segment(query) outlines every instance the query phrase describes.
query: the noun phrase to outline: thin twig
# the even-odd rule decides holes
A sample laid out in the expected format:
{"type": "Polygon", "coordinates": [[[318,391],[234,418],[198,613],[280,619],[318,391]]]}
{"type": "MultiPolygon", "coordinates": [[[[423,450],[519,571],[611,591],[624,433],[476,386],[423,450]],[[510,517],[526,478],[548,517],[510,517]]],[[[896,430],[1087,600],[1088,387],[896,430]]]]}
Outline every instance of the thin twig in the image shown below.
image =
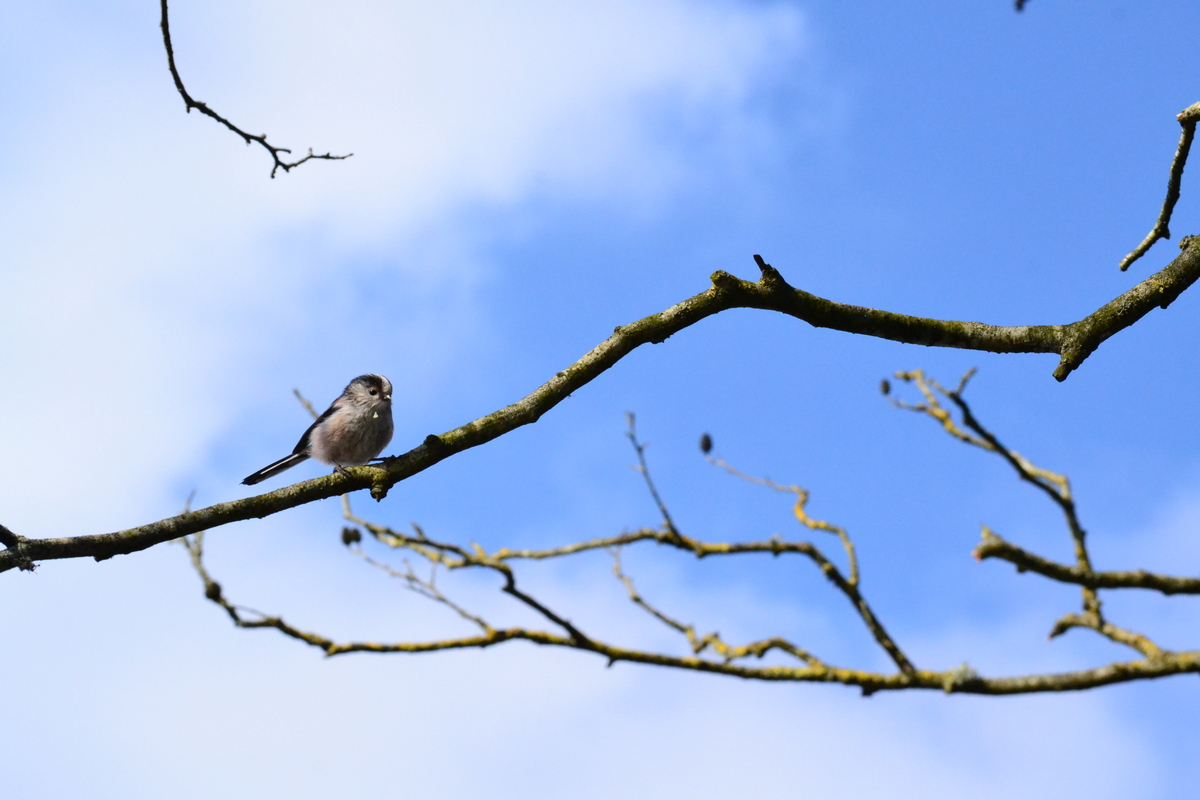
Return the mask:
{"type": "Polygon", "coordinates": [[[811,518],[805,510],[809,497],[808,491],[796,485],[782,485],[765,478],[761,478],[743,473],[730,465],[720,457],[705,455],[706,459],[709,463],[742,480],[772,489],[779,492],[795,494],[797,499],[793,507],[793,514],[800,524],[812,530],[819,530],[835,534],[840,540],[847,555],[849,576],[847,581],[856,587],[859,581],[859,569],[854,545],[845,529],[827,522],[811,518]]]}
{"type": "Polygon", "coordinates": [[[348,500],[344,500],[344,518],[361,525],[380,541],[393,547],[405,548],[426,558],[431,564],[443,566],[450,570],[474,567],[484,568],[499,573],[505,581],[500,590],[508,594],[567,632],[571,639],[586,649],[590,638],[570,621],[519,588],[512,568],[501,559],[487,554],[477,544],[472,550],[450,543],[438,542],[427,537],[421,529],[414,525],[416,536],[412,537],[370,523],[357,517],[351,512],[348,500]]]}
{"type": "Polygon", "coordinates": [[[1072,628],[1079,627],[1093,630],[1114,642],[1134,649],[1149,659],[1161,658],[1164,654],[1163,650],[1145,635],[1124,629],[1105,620],[1101,614],[1094,612],[1085,612],[1081,614],[1070,613],[1063,616],[1054,625],[1048,637],[1054,639],[1072,628]]]}
{"type": "Polygon", "coordinates": [[[319,418],[319,414],[314,406],[307,398],[303,396],[299,389],[294,388],[293,393],[296,398],[310,415],[314,420],[319,418]]]}
{"type": "Polygon", "coordinates": [[[732,646],[726,643],[716,631],[701,636],[697,635],[694,626],[679,622],[645,600],[635,587],[631,578],[624,573],[620,556],[620,548],[612,548],[610,552],[614,560],[613,571],[626,590],[631,601],[672,629],[684,634],[694,655],[700,655],[710,647],[727,663],[740,659],[753,656],[761,659],[773,649],[778,649],[791,655],[810,666],[819,667],[825,666],[818,658],[781,637],[773,637],[740,646],[732,646]]]}
{"type": "Polygon", "coordinates": [[[662,517],[666,530],[677,537],[678,532],[667,507],[657,490],[647,465],[645,454],[645,446],[637,439],[634,412],[626,412],[627,428],[626,435],[635,451],[638,459],[637,471],[642,475],[648,490],[662,517]]]}
{"type": "Polygon", "coordinates": [[[1158,240],[1170,238],[1169,223],[1175,206],[1180,196],[1182,175],[1194,136],[1197,120],[1200,120],[1200,103],[1196,103],[1178,114],[1177,119],[1181,125],[1181,136],[1171,165],[1166,196],[1164,202],[1154,226],[1142,242],[1120,262],[1119,269],[1124,271],[1147,252],[1158,240]]]}
{"type": "Polygon", "coordinates": [[[437,588],[435,578],[437,563],[431,564],[431,575],[429,579],[421,579],[406,560],[406,571],[400,572],[389,565],[373,558],[360,548],[352,548],[351,551],[370,565],[383,571],[390,576],[404,581],[407,588],[415,593],[448,607],[461,617],[479,627],[486,633],[494,629],[481,617],[468,611],[463,607],[451,600],[437,588]]]}
{"type": "Polygon", "coordinates": [[[274,164],[271,171],[271,179],[275,177],[277,170],[282,169],[286,172],[310,160],[341,160],[351,157],[353,153],[342,155],[333,155],[329,153],[316,155],[310,147],[307,155],[293,162],[286,162],[279,155],[293,152],[287,148],[276,147],[267,141],[267,134],[251,135],[214,111],[204,103],[193,99],[185,88],[175,62],[173,46],[170,34],[168,10],[168,0],[160,0],[161,12],[160,25],[168,61],[168,66],[178,92],[184,101],[187,112],[195,109],[215,120],[242,138],[246,144],[256,143],[262,146],[272,157],[274,164]]]}
{"type": "MultiPolygon", "coordinates": [[[[473,552],[454,544],[438,542],[423,536],[414,537],[350,515],[349,520],[364,527],[379,541],[392,547],[407,549],[451,570],[475,567],[487,567],[501,571],[509,578],[513,577],[512,569],[502,563],[511,558],[545,558],[619,546],[650,540],[691,553],[701,558],[753,553],[796,554],[805,556],[817,566],[825,577],[847,598],[872,636],[902,672],[913,672],[915,668],[887,631],[863,595],[819,549],[809,542],[794,542],[775,537],[768,540],[747,542],[704,542],[678,532],[642,530],[617,537],[608,537],[578,543],[567,548],[557,548],[545,551],[526,551],[519,555],[505,548],[491,555],[479,549],[473,552]]],[[[560,618],[548,617],[557,624],[563,624],[560,618]]]]}

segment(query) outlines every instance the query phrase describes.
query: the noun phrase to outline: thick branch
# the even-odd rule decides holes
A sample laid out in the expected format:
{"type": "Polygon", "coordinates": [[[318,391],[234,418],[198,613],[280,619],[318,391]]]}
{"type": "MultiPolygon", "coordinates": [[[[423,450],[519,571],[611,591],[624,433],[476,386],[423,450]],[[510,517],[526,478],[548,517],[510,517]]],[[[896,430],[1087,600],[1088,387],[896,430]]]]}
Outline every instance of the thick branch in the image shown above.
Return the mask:
{"type": "MultiPolygon", "coordinates": [[[[719,271],[713,275],[711,288],[665,310],[614,330],[611,336],[524,399],[440,436],[429,435],[423,444],[381,466],[351,468],[346,475],[336,474],[303,482],[262,495],[213,506],[116,533],[26,541],[24,552],[34,560],[80,557],[104,558],[136,551],[195,532],[238,521],[262,517],[322,499],[369,488],[376,499],[382,499],[392,486],[455,454],[486,443],[536,420],[643,344],[658,343],[708,317],[735,308],[756,308],[788,314],[812,325],[913,344],[1004,352],[1057,352],[1063,356],[1054,375],[1061,381],[1106,339],[1158,306],[1165,307],[1200,276],[1200,242],[1185,236],[1182,254],[1163,269],[1084,319],[1068,325],[1010,326],[922,318],[833,302],[789,286],[776,270],[756,256],[763,276],[756,284],[719,271]]],[[[0,573],[18,565],[9,551],[0,553],[0,573]]]]}
{"type": "Polygon", "coordinates": [[[23,539],[0,523],[0,544],[3,544],[6,548],[15,549],[20,546],[23,539]]]}
{"type": "Polygon", "coordinates": [[[178,92],[184,101],[188,113],[194,109],[213,119],[242,138],[246,144],[257,143],[267,150],[274,162],[271,174],[272,179],[278,170],[282,169],[286,172],[310,160],[342,160],[350,157],[354,154],[336,155],[329,154],[315,155],[310,147],[307,155],[293,162],[285,162],[279,155],[292,153],[290,149],[277,147],[267,142],[267,134],[253,135],[241,129],[214,111],[204,103],[193,99],[185,88],[175,63],[173,47],[170,34],[168,10],[168,0],[160,0],[161,12],[161,20],[160,25],[168,61],[168,66],[178,92]]]}
{"type": "Polygon", "coordinates": [[[6,549],[4,555],[12,558],[14,566],[25,571],[34,571],[35,565],[31,558],[23,552],[23,547],[28,540],[16,534],[0,523],[0,542],[6,549]]]}

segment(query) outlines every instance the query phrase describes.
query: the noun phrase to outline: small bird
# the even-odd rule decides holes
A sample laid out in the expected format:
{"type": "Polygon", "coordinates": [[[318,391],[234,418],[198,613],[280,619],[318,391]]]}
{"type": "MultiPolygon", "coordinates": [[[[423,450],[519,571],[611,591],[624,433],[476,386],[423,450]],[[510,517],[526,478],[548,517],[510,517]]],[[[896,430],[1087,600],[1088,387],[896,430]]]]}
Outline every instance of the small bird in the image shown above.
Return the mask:
{"type": "Polygon", "coordinates": [[[291,454],[250,475],[241,482],[245,485],[253,485],[272,477],[310,458],[334,467],[336,471],[345,473],[344,467],[365,465],[378,456],[391,440],[393,433],[393,422],[391,408],[392,385],[387,378],[376,374],[364,374],[353,379],[340,396],[331,405],[305,432],[291,454]]]}

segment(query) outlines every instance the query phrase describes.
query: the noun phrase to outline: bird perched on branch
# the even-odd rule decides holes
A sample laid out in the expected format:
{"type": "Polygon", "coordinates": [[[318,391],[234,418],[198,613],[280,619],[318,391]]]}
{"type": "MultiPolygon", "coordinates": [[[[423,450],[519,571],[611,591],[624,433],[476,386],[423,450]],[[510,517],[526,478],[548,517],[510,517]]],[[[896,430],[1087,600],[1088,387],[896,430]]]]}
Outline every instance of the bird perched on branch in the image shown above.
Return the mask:
{"type": "Polygon", "coordinates": [[[345,475],[344,467],[365,465],[378,456],[391,440],[393,433],[393,422],[391,408],[392,385],[387,378],[376,374],[365,374],[353,379],[343,392],[331,405],[305,432],[291,454],[246,477],[241,483],[253,485],[272,477],[310,458],[333,467],[345,475]]]}

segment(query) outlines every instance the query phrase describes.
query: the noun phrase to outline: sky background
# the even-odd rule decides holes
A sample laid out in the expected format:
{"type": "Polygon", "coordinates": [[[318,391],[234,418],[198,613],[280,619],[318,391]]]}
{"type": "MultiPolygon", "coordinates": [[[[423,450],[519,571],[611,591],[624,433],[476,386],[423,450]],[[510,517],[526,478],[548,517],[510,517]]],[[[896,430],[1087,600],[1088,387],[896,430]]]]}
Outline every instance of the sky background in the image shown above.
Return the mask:
{"type": "MultiPolygon", "coordinates": [[[[191,95],[278,145],[355,154],[270,178],[270,158],[198,114],[186,115],[167,71],[153,2],[6,3],[0,34],[0,438],[0,522],[30,538],[108,532],[177,513],[193,489],[197,506],[249,495],[240,478],[289,451],[309,420],[290,392],[296,387],[323,408],[355,374],[379,371],[395,383],[396,453],[521,398],[622,325],[703,291],[717,268],[753,279],[759,252],[794,285],[832,299],[913,314],[1011,324],[1066,323],[1082,317],[1171,260],[1177,247],[1164,241],[1125,275],[1116,265],[1153,225],[1179,132],[1173,115],[1200,98],[1194,43],[1200,10],[1186,2],[1032,0],[1019,16],[1008,3],[658,0],[480,3],[176,2],[171,11],[177,61],[191,95]]],[[[270,631],[238,631],[207,601],[181,547],[166,545],[104,562],[62,561],[0,576],[1,787],[14,798],[502,797],[1176,797],[1196,790],[1200,709],[1194,676],[1075,694],[996,699],[740,682],[510,644],[484,652],[330,658],[270,631]]],[[[953,442],[928,420],[890,408],[877,383],[896,369],[923,368],[948,383],[978,365],[968,399],[1002,439],[1040,465],[1070,474],[1097,567],[1200,572],[1197,289],[1106,343],[1062,385],[1052,379],[1055,357],[928,350],[827,331],[765,311],[730,311],[631,355],[538,422],[399,484],[381,505],[357,495],[356,511],[397,527],[416,520],[433,537],[488,546],[546,546],[658,523],[624,436],[624,412],[635,411],[656,479],[681,529],[707,541],[798,534],[786,498],[733,480],[705,464],[695,444],[703,431],[737,468],[811,489],[810,513],[848,528],[857,545],[867,599],[918,666],[943,670],[967,662],[986,676],[1082,668],[1131,655],[1083,630],[1046,642],[1052,621],[1077,607],[1078,591],[969,557],[983,524],[1045,556],[1070,559],[1069,539],[1054,509],[995,458],[953,442]]],[[[230,598],[338,639],[410,640],[464,634],[463,623],[345,553],[335,499],[208,534],[208,564],[230,598]]],[[[707,564],[642,547],[624,557],[643,594],[673,614],[738,642],[780,633],[837,665],[887,670],[888,663],[844,602],[806,561],[757,559],[707,564]]],[[[529,570],[527,585],[597,637],[682,653],[683,643],[628,604],[604,554],[529,570]]],[[[1199,647],[1195,601],[1107,593],[1109,617],[1179,650],[1199,647]]],[[[499,625],[524,620],[487,577],[453,576],[440,586],[499,625]]],[[[1172,230],[1194,233],[1200,198],[1188,174],[1172,230]]],[[[311,462],[256,490],[322,474],[311,462]]]]}

